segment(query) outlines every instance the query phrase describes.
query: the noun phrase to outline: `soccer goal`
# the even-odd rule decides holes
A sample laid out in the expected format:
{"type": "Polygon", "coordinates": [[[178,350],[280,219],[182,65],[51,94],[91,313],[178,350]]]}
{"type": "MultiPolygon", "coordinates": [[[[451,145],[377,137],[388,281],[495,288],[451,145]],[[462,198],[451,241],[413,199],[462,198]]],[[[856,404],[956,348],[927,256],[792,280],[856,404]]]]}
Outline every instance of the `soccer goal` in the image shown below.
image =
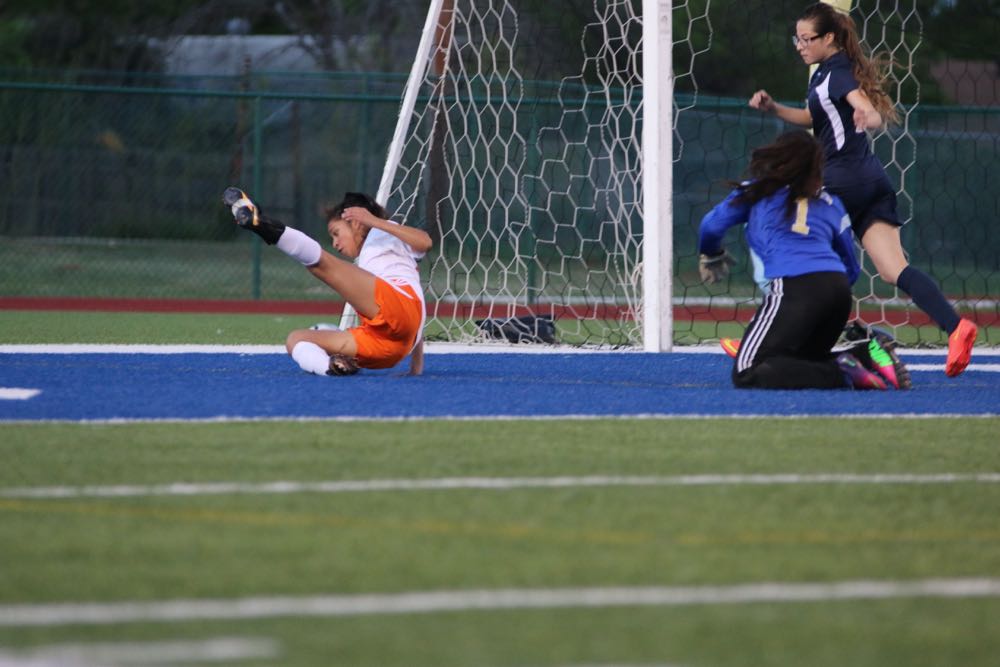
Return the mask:
{"type": "MultiPolygon", "coordinates": [[[[556,343],[656,351],[740,334],[758,298],[746,264],[736,268],[729,284],[705,286],[698,281],[696,233],[701,216],[727,191],[726,180],[740,177],[751,148],[774,138],[784,128],[746,107],[747,89],[722,90],[733,85],[718,76],[718,66],[736,70],[735,80],[783,76],[794,100],[804,98],[806,71],[787,44],[800,4],[774,2],[713,3],[708,0],[681,2],[662,0],[431,0],[378,193],[399,222],[424,225],[437,246],[422,269],[428,302],[428,340],[489,343],[505,336],[495,324],[526,317],[530,341],[540,319],[553,324],[556,343]]],[[[916,43],[905,2],[894,2],[887,13],[874,4],[856,19],[868,34],[876,30],[899,62],[909,60],[916,43]]],[[[904,177],[912,162],[912,149],[905,131],[878,140],[891,142],[893,163],[904,177]]],[[[875,308],[893,297],[864,286],[875,308]]]]}

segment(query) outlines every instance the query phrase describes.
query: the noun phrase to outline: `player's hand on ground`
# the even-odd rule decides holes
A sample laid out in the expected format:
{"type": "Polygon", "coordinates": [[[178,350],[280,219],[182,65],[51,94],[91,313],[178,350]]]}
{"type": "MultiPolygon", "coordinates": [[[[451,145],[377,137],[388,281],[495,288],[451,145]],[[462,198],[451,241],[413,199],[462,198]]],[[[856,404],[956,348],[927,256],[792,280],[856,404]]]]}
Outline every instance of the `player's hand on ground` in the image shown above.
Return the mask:
{"type": "Polygon", "coordinates": [[[407,375],[414,376],[418,376],[423,373],[424,365],[424,340],[419,340],[411,353],[410,366],[407,375]]]}
{"type": "Polygon", "coordinates": [[[755,92],[749,101],[749,107],[766,112],[773,112],[775,108],[775,103],[769,94],[764,90],[762,89],[755,92]]]}
{"type": "Polygon", "coordinates": [[[711,255],[701,254],[699,257],[699,272],[702,282],[711,284],[725,280],[728,276],[730,271],[729,267],[737,263],[730,254],[724,250],[716,255],[711,255]]]}
{"type": "Polygon", "coordinates": [[[356,206],[346,208],[342,215],[343,220],[348,222],[355,221],[368,227],[372,227],[379,219],[373,214],[365,208],[356,206]]]}

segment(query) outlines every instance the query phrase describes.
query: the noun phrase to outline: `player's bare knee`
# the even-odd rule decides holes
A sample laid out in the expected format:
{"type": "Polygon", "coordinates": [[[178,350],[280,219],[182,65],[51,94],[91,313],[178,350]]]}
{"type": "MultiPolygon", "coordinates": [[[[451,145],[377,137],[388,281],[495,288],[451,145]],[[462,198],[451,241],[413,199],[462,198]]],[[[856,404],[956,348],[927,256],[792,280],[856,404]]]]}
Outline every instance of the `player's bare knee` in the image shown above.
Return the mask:
{"type": "Polygon", "coordinates": [[[875,262],[875,267],[881,280],[891,285],[896,285],[899,276],[907,265],[905,261],[875,262]]]}
{"type": "Polygon", "coordinates": [[[308,338],[308,330],[294,330],[288,334],[285,344],[287,352],[291,354],[296,344],[308,338]]]}
{"type": "Polygon", "coordinates": [[[891,285],[895,285],[899,276],[907,265],[905,258],[901,256],[897,257],[894,253],[874,252],[868,251],[880,279],[891,285]]]}
{"type": "Polygon", "coordinates": [[[899,275],[902,271],[892,270],[879,270],[879,276],[882,280],[888,284],[895,285],[899,275]]]}

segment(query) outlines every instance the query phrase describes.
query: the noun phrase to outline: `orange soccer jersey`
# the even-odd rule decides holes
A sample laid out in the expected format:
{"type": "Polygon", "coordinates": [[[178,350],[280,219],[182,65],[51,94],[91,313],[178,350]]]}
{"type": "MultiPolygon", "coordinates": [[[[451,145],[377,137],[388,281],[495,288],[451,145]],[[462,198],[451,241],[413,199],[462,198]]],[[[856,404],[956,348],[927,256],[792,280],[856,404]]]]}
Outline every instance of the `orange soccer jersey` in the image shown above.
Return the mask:
{"type": "Polygon", "coordinates": [[[375,299],[380,311],[375,318],[369,319],[359,315],[361,325],[349,329],[357,345],[357,361],[359,366],[366,368],[389,368],[399,363],[413,348],[420,334],[424,320],[423,303],[412,286],[394,280],[392,284],[376,276],[375,299]]]}

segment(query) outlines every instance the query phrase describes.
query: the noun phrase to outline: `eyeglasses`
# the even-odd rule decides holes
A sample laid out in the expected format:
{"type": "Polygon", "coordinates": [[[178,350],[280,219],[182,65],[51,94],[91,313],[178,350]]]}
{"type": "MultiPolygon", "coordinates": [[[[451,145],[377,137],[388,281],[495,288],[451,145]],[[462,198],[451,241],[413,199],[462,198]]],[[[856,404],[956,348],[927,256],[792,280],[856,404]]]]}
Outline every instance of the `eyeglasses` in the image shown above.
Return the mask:
{"type": "Polygon", "coordinates": [[[808,47],[810,43],[819,38],[823,35],[817,35],[810,37],[800,37],[796,35],[792,35],[791,39],[793,46],[797,47],[801,46],[804,47],[808,47]]]}

